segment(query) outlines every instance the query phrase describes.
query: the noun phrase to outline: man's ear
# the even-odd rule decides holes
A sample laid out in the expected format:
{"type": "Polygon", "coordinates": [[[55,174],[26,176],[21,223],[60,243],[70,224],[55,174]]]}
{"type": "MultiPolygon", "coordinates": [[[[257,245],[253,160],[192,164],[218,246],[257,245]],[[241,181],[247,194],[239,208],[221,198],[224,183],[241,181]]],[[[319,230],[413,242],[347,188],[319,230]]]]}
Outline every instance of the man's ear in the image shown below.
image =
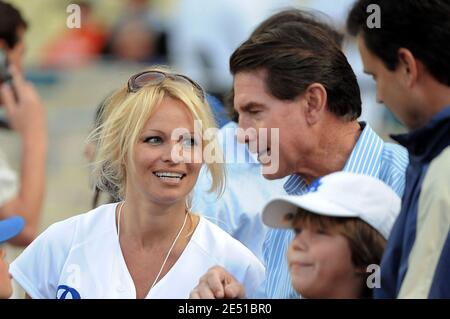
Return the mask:
{"type": "Polygon", "coordinates": [[[327,100],[327,92],[325,88],[322,84],[318,83],[314,83],[309,85],[305,91],[303,95],[304,100],[306,104],[305,107],[305,119],[309,125],[313,125],[319,121],[323,115],[326,108],[327,100]]]}
{"type": "Polygon", "coordinates": [[[406,85],[410,88],[417,82],[418,78],[418,71],[419,73],[418,66],[419,68],[418,62],[414,56],[411,51],[405,48],[400,48],[398,51],[398,57],[399,65],[397,66],[400,70],[405,80],[406,85]]]}

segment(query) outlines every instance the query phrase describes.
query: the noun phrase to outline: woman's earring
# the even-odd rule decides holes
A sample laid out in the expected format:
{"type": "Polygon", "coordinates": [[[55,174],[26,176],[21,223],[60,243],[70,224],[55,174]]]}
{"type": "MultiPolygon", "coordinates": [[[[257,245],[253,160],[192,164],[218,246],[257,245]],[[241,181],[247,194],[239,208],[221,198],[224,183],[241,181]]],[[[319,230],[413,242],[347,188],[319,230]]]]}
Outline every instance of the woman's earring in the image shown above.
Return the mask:
{"type": "Polygon", "coordinates": [[[187,197],[185,203],[187,213],[188,212],[192,211],[191,210],[191,201],[189,197],[187,197]]]}

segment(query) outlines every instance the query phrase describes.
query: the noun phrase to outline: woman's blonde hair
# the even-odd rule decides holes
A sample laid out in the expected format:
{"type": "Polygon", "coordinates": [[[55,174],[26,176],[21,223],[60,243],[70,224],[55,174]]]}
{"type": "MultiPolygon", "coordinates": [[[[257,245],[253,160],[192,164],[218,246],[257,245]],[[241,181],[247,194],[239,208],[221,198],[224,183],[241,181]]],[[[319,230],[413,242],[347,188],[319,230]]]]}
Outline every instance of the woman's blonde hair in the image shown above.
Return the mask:
{"type": "MultiPolygon", "coordinates": [[[[125,163],[130,163],[132,168],[134,148],[146,123],[165,96],[179,100],[184,103],[191,113],[194,119],[201,121],[202,151],[207,147],[217,152],[215,156],[221,161],[205,162],[212,177],[212,184],[209,191],[215,191],[219,195],[223,192],[225,180],[224,168],[221,151],[216,138],[210,139],[205,139],[205,130],[217,127],[210,107],[206,99],[198,95],[190,82],[180,80],[175,77],[168,76],[158,84],[144,86],[134,93],[128,92],[127,84],[114,92],[106,101],[100,116],[102,124],[91,133],[87,139],[97,145],[96,158],[93,164],[93,175],[96,186],[101,189],[120,199],[124,198],[126,187],[126,172],[125,163]]],[[[169,74],[174,74],[168,67],[153,67],[148,71],[157,71],[169,74]]]]}

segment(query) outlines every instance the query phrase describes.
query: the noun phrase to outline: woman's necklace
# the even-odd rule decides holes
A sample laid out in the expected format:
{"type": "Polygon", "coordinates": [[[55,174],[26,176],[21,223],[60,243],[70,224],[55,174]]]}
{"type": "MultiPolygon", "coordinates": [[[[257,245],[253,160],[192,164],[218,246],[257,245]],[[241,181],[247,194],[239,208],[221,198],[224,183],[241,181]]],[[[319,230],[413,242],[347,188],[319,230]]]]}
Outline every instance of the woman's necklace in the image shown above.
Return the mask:
{"type": "MultiPolygon", "coordinates": [[[[173,249],[183,230],[185,226],[187,220],[188,212],[186,212],[183,224],[173,242],[169,250],[168,251],[166,256],[163,262],[158,274],[155,279],[150,289],[150,292],[157,282],[160,276],[169,257],[173,249]]],[[[118,231],[117,229],[119,245],[120,245],[120,225],[122,209],[124,205],[125,201],[124,201],[120,207],[118,213],[118,227],[117,225],[118,231]]]]}

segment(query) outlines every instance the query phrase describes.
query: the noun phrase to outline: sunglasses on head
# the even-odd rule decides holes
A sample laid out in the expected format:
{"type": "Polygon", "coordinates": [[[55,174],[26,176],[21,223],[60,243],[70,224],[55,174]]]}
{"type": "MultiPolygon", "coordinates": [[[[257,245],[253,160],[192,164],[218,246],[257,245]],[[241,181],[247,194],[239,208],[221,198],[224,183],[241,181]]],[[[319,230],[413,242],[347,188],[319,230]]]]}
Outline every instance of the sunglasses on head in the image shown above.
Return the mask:
{"type": "Polygon", "coordinates": [[[167,77],[173,80],[185,82],[190,84],[196,92],[199,97],[203,100],[205,100],[205,93],[201,86],[197,83],[185,75],[173,73],[168,73],[160,71],[145,71],[134,75],[129,79],[128,84],[128,92],[136,93],[140,89],[145,86],[154,85],[158,85],[162,83],[167,77]]]}

